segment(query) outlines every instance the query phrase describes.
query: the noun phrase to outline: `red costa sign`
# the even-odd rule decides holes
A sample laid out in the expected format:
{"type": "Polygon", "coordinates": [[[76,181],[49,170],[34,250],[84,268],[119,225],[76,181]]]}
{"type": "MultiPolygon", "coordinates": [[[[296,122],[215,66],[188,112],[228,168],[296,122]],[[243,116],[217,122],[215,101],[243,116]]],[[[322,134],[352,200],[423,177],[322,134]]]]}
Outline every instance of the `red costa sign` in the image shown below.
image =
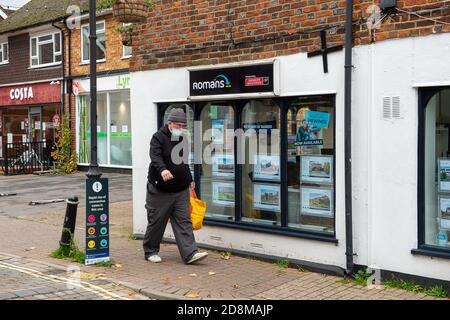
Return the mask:
{"type": "Polygon", "coordinates": [[[51,103],[57,103],[61,101],[61,86],[59,82],[55,84],[45,83],[34,84],[15,86],[4,87],[0,87],[0,106],[6,106],[38,104],[51,103]]]}

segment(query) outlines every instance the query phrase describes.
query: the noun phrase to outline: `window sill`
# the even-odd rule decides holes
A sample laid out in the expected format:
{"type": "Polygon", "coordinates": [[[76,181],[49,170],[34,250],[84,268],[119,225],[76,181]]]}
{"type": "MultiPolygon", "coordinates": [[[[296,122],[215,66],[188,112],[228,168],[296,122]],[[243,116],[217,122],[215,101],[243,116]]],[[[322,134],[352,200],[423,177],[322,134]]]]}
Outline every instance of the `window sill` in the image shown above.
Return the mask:
{"type": "Polygon", "coordinates": [[[423,246],[417,249],[412,249],[411,252],[414,255],[419,255],[433,257],[448,259],[450,259],[450,248],[448,249],[443,249],[432,247],[427,246],[423,246]]]}
{"type": "Polygon", "coordinates": [[[127,60],[131,58],[133,56],[131,55],[129,56],[124,56],[120,59],[123,60],[127,60]]]}
{"type": "Polygon", "coordinates": [[[62,64],[61,62],[57,62],[57,63],[48,64],[33,66],[31,66],[27,69],[39,69],[51,67],[63,65],[62,64]]]}
{"type": "MultiPolygon", "coordinates": [[[[84,61],[80,63],[80,66],[89,65],[90,63],[90,61],[84,61]]],[[[105,63],[106,61],[106,59],[101,59],[103,60],[97,60],[97,63],[105,63]]]]}
{"type": "Polygon", "coordinates": [[[0,66],[7,65],[9,64],[9,61],[4,62],[0,63],[0,66]]]}
{"type": "Polygon", "coordinates": [[[209,219],[205,217],[204,224],[207,225],[232,228],[233,229],[254,231],[259,232],[263,232],[267,234],[275,234],[283,236],[295,237],[300,238],[325,242],[333,243],[337,244],[338,240],[332,235],[329,236],[321,234],[311,232],[303,231],[295,231],[289,228],[275,227],[265,227],[257,225],[244,222],[229,222],[209,219]]]}

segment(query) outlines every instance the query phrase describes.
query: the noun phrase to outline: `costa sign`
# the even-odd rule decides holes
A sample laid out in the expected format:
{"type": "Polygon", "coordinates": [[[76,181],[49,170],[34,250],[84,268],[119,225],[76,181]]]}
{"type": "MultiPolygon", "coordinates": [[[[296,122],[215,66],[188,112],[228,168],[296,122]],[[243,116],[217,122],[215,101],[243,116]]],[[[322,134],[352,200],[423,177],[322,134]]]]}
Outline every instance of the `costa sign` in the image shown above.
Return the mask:
{"type": "Polygon", "coordinates": [[[10,96],[11,100],[23,100],[32,99],[34,98],[33,89],[32,87],[24,87],[26,88],[21,88],[11,89],[10,92],[10,96]]]}
{"type": "Polygon", "coordinates": [[[61,86],[59,83],[53,84],[47,83],[42,83],[26,85],[16,86],[0,87],[0,107],[4,106],[19,105],[41,104],[48,103],[56,103],[61,102],[61,86]]]}

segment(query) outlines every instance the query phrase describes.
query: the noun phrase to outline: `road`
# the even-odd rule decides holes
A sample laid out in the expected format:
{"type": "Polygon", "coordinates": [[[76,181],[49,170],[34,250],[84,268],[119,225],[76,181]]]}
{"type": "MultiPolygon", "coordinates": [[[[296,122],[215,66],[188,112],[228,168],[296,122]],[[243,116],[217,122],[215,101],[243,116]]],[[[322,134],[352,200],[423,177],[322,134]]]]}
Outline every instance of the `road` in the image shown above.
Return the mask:
{"type": "MultiPolygon", "coordinates": [[[[32,214],[64,210],[66,206],[64,202],[36,205],[28,205],[32,201],[63,199],[67,198],[73,195],[77,195],[80,200],[80,207],[85,207],[85,173],[80,172],[72,175],[44,175],[0,176],[0,194],[6,194],[17,193],[17,195],[11,196],[0,196],[0,215],[14,217],[32,214]]],[[[110,203],[128,201],[132,199],[132,175],[109,173],[103,175],[104,178],[109,178],[109,191],[110,203]]]]}

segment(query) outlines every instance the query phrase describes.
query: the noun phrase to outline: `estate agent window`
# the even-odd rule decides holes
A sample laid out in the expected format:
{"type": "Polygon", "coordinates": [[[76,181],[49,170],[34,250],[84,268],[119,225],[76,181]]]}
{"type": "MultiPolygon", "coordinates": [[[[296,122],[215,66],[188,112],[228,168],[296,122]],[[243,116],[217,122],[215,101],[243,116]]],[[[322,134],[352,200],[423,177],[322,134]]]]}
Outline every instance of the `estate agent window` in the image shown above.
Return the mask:
{"type": "Polygon", "coordinates": [[[202,163],[192,166],[199,196],[208,203],[205,221],[211,224],[300,236],[307,235],[322,239],[334,239],[335,235],[335,120],[334,95],[314,97],[279,99],[266,99],[166,104],[159,105],[160,125],[165,124],[171,108],[182,107],[188,115],[188,127],[192,138],[195,119],[201,122],[201,155],[212,154],[209,163],[202,156],[202,163]],[[234,133],[239,130],[244,133],[243,146],[240,146],[234,133]],[[206,153],[207,148],[216,151],[206,153]],[[243,162],[238,162],[238,157],[242,157],[243,162]],[[238,148],[242,148],[242,154],[238,153],[238,148]],[[252,131],[255,135],[249,135],[252,131]]]}
{"type": "Polygon", "coordinates": [[[62,62],[62,58],[61,33],[57,33],[49,34],[30,38],[31,48],[31,65],[32,67],[52,65],[62,62]]]}
{"type": "Polygon", "coordinates": [[[8,48],[8,44],[7,42],[5,43],[0,43],[0,64],[5,64],[9,62],[9,55],[8,48]]]}
{"type": "Polygon", "coordinates": [[[442,89],[435,93],[428,101],[424,107],[422,125],[424,143],[420,144],[419,149],[422,154],[423,163],[419,164],[423,173],[423,182],[419,182],[419,191],[422,187],[422,192],[419,192],[419,212],[420,217],[419,224],[419,244],[433,250],[443,250],[450,251],[450,244],[449,240],[450,234],[450,89],[442,89]],[[424,206],[420,206],[421,202],[424,206]]]}
{"type": "MultiPolygon", "coordinates": [[[[105,60],[106,56],[106,47],[105,26],[105,22],[101,21],[96,23],[96,29],[97,39],[96,43],[97,53],[97,61],[101,61],[105,60]]],[[[90,59],[90,53],[89,42],[90,44],[89,35],[90,31],[89,29],[89,25],[83,25],[81,28],[82,38],[81,36],[82,45],[81,43],[82,53],[82,63],[89,63],[90,59]]]]}

